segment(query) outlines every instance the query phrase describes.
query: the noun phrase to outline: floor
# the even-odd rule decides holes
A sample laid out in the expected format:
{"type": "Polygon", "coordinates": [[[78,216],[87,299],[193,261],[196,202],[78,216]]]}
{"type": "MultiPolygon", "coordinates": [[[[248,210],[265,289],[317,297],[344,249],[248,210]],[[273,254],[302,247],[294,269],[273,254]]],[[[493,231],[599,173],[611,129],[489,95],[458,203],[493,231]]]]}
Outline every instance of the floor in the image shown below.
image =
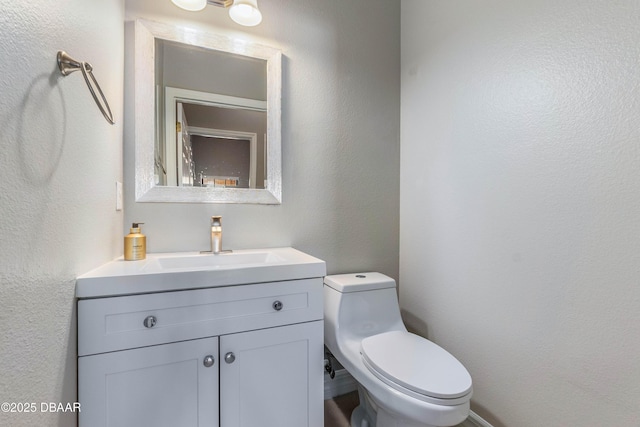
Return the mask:
{"type": "Polygon", "coordinates": [[[324,427],[350,427],[349,424],[350,417],[353,410],[359,403],[358,395],[356,391],[324,401],[324,427]]]}
{"type": "MultiPolygon", "coordinates": [[[[336,397],[332,399],[324,401],[324,427],[350,427],[349,421],[351,413],[356,406],[358,405],[359,401],[357,392],[356,391],[336,397]]],[[[463,427],[463,424],[461,424],[455,427],[463,427]]]]}

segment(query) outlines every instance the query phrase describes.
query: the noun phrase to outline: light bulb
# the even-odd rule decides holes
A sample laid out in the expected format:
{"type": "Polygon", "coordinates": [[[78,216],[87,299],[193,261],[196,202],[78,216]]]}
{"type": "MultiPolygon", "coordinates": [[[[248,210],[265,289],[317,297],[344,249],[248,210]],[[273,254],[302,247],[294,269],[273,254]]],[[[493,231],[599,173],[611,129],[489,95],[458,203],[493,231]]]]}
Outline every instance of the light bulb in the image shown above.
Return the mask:
{"type": "Polygon", "coordinates": [[[229,11],[229,14],[232,20],[241,25],[248,26],[254,26],[259,24],[262,20],[262,15],[257,6],[257,0],[235,0],[229,11]]]}
{"type": "Polygon", "coordinates": [[[175,5],[183,9],[190,11],[199,11],[205,8],[207,4],[207,0],[171,0],[175,5]]]}

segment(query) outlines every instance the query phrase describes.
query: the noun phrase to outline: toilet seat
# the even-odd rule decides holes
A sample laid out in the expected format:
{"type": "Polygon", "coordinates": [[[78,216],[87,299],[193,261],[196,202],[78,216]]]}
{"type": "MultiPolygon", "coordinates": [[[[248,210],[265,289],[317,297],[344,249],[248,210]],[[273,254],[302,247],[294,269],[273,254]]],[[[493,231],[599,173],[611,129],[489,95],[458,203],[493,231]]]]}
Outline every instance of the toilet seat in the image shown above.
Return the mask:
{"type": "Polygon", "coordinates": [[[434,403],[449,405],[456,405],[469,399],[472,388],[472,380],[468,372],[458,360],[445,350],[434,343],[414,334],[403,331],[391,331],[365,338],[361,342],[361,352],[364,364],[377,377],[391,387],[420,399],[434,403]]]}

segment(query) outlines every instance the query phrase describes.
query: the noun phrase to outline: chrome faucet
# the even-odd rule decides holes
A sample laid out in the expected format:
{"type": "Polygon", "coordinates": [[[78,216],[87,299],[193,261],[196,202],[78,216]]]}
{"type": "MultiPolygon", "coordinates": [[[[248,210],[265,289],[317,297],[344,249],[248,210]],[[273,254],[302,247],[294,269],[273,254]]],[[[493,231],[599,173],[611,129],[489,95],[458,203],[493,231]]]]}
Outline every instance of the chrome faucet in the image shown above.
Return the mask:
{"type": "Polygon", "coordinates": [[[222,250],[222,231],[221,216],[211,216],[211,250],[207,251],[201,251],[200,254],[212,254],[217,255],[225,253],[230,253],[234,251],[230,250],[222,250]]]}
{"type": "Polygon", "coordinates": [[[222,251],[222,226],[221,222],[222,218],[221,216],[211,216],[211,252],[214,254],[220,254],[222,251]]]}

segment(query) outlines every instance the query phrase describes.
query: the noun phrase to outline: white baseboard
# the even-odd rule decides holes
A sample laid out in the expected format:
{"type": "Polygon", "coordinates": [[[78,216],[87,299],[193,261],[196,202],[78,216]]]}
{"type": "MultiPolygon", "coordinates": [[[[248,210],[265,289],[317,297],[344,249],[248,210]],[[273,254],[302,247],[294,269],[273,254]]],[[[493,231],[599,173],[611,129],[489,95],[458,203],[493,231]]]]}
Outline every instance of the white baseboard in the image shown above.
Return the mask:
{"type": "Polygon", "coordinates": [[[340,369],[335,372],[336,374],[334,379],[330,378],[328,373],[325,373],[324,378],[324,398],[325,400],[357,390],[357,383],[347,371],[346,369],[340,369]]]}

